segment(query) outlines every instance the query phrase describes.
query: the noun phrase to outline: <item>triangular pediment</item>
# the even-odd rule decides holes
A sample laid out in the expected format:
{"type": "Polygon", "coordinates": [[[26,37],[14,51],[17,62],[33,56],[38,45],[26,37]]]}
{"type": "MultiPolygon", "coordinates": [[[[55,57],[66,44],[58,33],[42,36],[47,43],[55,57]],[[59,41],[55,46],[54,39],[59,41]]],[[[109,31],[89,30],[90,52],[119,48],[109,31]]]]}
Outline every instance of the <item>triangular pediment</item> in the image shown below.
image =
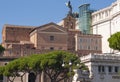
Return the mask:
{"type": "Polygon", "coordinates": [[[38,30],[40,32],[57,32],[58,34],[58,32],[62,33],[66,33],[67,32],[66,29],[54,23],[51,23],[38,27],[37,31],[38,30]]]}

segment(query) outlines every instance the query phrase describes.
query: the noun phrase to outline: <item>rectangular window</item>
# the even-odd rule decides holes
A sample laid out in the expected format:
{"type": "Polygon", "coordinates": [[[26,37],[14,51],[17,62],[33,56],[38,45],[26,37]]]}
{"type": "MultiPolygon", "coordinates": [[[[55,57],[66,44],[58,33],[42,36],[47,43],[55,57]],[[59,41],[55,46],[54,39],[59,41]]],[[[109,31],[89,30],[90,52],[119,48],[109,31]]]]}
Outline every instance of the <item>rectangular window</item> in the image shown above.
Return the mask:
{"type": "Polygon", "coordinates": [[[62,50],[62,47],[59,47],[59,50],[62,50]]]}
{"type": "Polygon", "coordinates": [[[90,46],[88,46],[88,50],[90,50],[90,46]]]}
{"type": "Polygon", "coordinates": [[[114,71],[116,73],[118,73],[119,69],[119,67],[117,66],[115,66],[114,71]]]}
{"type": "Polygon", "coordinates": [[[100,73],[104,73],[105,71],[105,67],[103,66],[98,66],[98,72],[100,73]]]}
{"type": "Polygon", "coordinates": [[[82,42],[82,39],[80,39],[80,42],[82,42]]]}
{"type": "Polygon", "coordinates": [[[50,41],[53,41],[54,40],[54,36],[50,36],[50,41]]]}
{"type": "Polygon", "coordinates": [[[82,49],[82,45],[80,45],[80,49],[82,49]]]}
{"type": "Polygon", "coordinates": [[[111,73],[112,71],[112,66],[108,66],[108,72],[111,73]]]}
{"type": "Polygon", "coordinates": [[[10,56],[12,53],[10,50],[9,52],[10,56]]]}
{"type": "Polygon", "coordinates": [[[102,72],[105,72],[105,68],[106,67],[102,66],[102,72]]]}
{"type": "Polygon", "coordinates": [[[50,47],[50,50],[54,50],[54,47],[50,47]]]}
{"type": "Polygon", "coordinates": [[[98,47],[96,45],[95,50],[98,50],[98,47]]]}
{"type": "Polygon", "coordinates": [[[98,44],[98,40],[96,38],[95,43],[98,44]]]}
{"type": "Polygon", "coordinates": [[[101,72],[101,66],[98,66],[98,72],[101,72]]]}

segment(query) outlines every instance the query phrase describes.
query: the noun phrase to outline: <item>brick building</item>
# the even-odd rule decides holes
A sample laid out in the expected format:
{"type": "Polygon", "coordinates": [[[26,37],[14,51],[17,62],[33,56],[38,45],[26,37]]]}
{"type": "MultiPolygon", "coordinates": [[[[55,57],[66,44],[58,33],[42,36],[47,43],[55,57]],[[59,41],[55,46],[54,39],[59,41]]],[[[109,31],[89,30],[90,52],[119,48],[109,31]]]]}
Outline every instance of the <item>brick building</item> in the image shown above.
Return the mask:
{"type": "Polygon", "coordinates": [[[45,50],[45,52],[51,50],[67,50],[67,38],[68,36],[67,29],[64,28],[54,23],[51,23],[37,27],[27,27],[23,26],[5,25],[3,29],[2,36],[3,34],[3,40],[2,44],[6,49],[4,53],[4,56],[22,56],[34,54],[39,53],[43,53],[45,50]],[[8,37],[10,38],[7,38],[8,37]]]}
{"type": "Polygon", "coordinates": [[[11,44],[16,44],[21,42],[19,41],[30,41],[30,37],[29,34],[32,29],[36,27],[29,26],[25,26],[11,25],[6,24],[6,25],[3,26],[2,35],[2,44],[5,48],[9,48],[7,47],[11,44]]]}
{"type": "Polygon", "coordinates": [[[67,17],[63,19],[61,24],[57,24],[53,23],[52,22],[41,26],[36,27],[28,26],[8,25],[4,25],[2,32],[2,44],[6,49],[4,53],[4,56],[22,56],[34,54],[39,53],[43,53],[52,50],[62,50],[71,51],[75,53],[79,56],[85,55],[91,53],[102,53],[101,42],[101,36],[99,35],[87,34],[83,34],[78,30],[76,28],[76,19],[73,17],[69,15],[67,17]]]}

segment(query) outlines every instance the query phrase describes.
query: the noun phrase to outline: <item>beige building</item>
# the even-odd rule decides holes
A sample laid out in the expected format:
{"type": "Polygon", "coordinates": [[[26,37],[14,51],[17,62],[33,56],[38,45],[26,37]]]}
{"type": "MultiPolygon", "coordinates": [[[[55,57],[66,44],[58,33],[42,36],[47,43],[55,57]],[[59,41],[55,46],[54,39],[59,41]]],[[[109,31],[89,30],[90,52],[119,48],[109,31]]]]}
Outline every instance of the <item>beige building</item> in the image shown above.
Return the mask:
{"type": "Polygon", "coordinates": [[[78,54],[81,55],[79,54],[85,55],[91,53],[102,53],[101,39],[101,35],[97,35],[87,34],[77,34],[75,35],[76,39],[75,37],[76,41],[75,39],[76,43],[75,41],[76,45],[76,48],[75,48],[78,54]]]}
{"type": "Polygon", "coordinates": [[[64,28],[58,25],[53,23],[49,23],[49,24],[44,25],[36,28],[31,31],[30,34],[30,41],[35,45],[33,46],[37,49],[44,50],[67,50],[67,38],[68,36],[67,29],[64,28]]]}

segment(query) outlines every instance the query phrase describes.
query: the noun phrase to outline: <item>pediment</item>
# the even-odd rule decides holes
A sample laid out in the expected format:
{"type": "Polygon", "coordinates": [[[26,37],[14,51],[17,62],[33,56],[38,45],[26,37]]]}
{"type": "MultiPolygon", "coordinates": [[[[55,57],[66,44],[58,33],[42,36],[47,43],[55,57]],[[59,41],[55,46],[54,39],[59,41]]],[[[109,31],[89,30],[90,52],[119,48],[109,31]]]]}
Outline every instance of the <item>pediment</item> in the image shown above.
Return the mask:
{"type": "Polygon", "coordinates": [[[50,23],[45,25],[44,25],[38,28],[37,30],[40,32],[56,32],[59,33],[57,32],[62,33],[66,33],[67,32],[66,29],[54,23],[50,23]]]}

